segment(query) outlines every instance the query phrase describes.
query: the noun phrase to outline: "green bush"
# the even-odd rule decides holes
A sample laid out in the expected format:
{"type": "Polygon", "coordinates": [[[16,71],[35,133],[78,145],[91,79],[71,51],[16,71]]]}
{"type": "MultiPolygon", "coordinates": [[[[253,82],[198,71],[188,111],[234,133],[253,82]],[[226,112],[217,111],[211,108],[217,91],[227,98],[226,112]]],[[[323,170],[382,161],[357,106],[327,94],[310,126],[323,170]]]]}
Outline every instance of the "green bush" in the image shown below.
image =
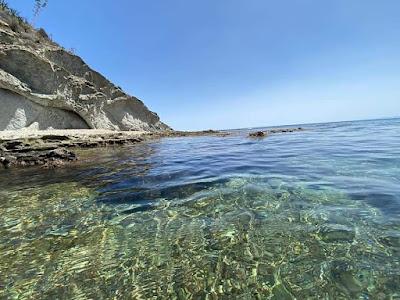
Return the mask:
{"type": "Polygon", "coordinates": [[[18,11],[10,7],[9,7],[8,3],[4,0],[0,0],[0,9],[1,9],[9,14],[12,18],[12,24],[9,25],[13,27],[12,28],[15,32],[14,28],[19,25],[26,24],[28,24],[28,21],[20,15],[18,11]]]}

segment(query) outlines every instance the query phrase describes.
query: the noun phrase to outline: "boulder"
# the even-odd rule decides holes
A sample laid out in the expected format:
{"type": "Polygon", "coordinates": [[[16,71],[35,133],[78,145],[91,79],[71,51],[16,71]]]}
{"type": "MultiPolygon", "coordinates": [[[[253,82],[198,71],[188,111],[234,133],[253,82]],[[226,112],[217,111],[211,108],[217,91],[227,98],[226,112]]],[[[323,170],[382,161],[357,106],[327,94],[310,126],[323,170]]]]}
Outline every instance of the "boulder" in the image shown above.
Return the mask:
{"type": "Polygon", "coordinates": [[[260,131],[255,132],[249,133],[249,136],[252,137],[265,137],[267,135],[266,132],[260,131]]]}

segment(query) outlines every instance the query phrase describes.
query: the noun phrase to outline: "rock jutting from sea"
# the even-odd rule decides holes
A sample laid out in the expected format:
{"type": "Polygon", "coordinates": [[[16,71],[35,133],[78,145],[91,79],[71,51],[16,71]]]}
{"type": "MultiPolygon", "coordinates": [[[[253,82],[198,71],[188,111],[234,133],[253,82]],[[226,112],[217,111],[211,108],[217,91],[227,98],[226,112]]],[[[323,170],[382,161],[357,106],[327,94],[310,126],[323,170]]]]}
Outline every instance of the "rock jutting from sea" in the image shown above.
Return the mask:
{"type": "Polygon", "coordinates": [[[271,134],[284,133],[289,133],[301,131],[304,131],[305,129],[301,127],[296,127],[298,128],[275,128],[264,131],[260,131],[252,132],[249,133],[249,137],[254,137],[261,138],[266,137],[271,134]]]}

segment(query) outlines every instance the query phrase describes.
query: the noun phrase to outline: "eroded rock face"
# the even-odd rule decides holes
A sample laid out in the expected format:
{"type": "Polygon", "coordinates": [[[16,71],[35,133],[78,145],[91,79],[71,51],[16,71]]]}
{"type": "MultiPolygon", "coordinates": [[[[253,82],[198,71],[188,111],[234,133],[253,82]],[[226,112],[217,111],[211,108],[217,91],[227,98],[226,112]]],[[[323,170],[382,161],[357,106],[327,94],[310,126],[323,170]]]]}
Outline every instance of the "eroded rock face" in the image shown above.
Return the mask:
{"type": "Polygon", "coordinates": [[[90,129],[87,124],[80,116],[73,112],[51,107],[45,107],[35,103],[20,95],[4,89],[0,89],[0,130],[17,130],[22,128],[26,128],[38,130],[43,130],[51,128],[56,129],[90,129]]]}
{"type": "Polygon", "coordinates": [[[150,111],[140,100],[125,93],[100,74],[92,69],[79,57],[65,50],[50,40],[41,31],[37,31],[25,24],[16,25],[12,26],[13,19],[2,11],[0,18],[0,130],[28,128],[44,129],[51,128],[59,129],[68,128],[78,129],[85,128],[120,130],[144,130],[148,131],[169,130],[168,126],[161,122],[156,113],[150,111]]]}

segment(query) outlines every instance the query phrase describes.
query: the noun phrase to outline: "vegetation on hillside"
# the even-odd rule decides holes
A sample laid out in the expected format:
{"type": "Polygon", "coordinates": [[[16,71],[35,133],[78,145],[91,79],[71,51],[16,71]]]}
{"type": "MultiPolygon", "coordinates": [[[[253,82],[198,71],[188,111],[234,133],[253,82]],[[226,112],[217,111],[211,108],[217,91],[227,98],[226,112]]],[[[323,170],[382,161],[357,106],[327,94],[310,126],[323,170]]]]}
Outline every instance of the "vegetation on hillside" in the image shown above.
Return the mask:
{"type": "MultiPolygon", "coordinates": [[[[0,0],[0,13],[2,12],[4,13],[0,14],[4,21],[8,24],[12,31],[20,33],[20,37],[34,41],[35,43],[39,43],[45,40],[51,43],[56,44],[43,28],[35,29],[33,24],[19,14],[19,12],[11,7],[9,5],[6,0],[0,0]]],[[[34,14],[38,14],[42,8],[44,8],[47,4],[47,0],[35,0],[35,7],[34,14]]]]}
{"type": "MultiPolygon", "coordinates": [[[[5,11],[11,16],[18,20],[21,23],[28,23],[28,22],[25,18],[20,15],[18,11],[9,6],[9,5],[6,0],[0,0],[0,9],[5,11]]],[[[40,14],[41,10],[47,6],[48,2],[48,0],[34,0],[34,7],[33,14],[34,12],[34,17],[36,17],[40,14]]]]}
{"type": "Polygon", "coordinates": [[[10,7],[6,1],[4,0],[0,0],[0,9],[7,12],[9,15],[15,19],[20,23],[28,23],[28,21],[20,15],[18,11],[10,7]]]}
{"type": "Polygon", "coordinates": [[[45,7],[47,6],[48,0],[35,0],[34,9],[34,15],[35,17],[39,15],[40,11],[45,7]]]}

